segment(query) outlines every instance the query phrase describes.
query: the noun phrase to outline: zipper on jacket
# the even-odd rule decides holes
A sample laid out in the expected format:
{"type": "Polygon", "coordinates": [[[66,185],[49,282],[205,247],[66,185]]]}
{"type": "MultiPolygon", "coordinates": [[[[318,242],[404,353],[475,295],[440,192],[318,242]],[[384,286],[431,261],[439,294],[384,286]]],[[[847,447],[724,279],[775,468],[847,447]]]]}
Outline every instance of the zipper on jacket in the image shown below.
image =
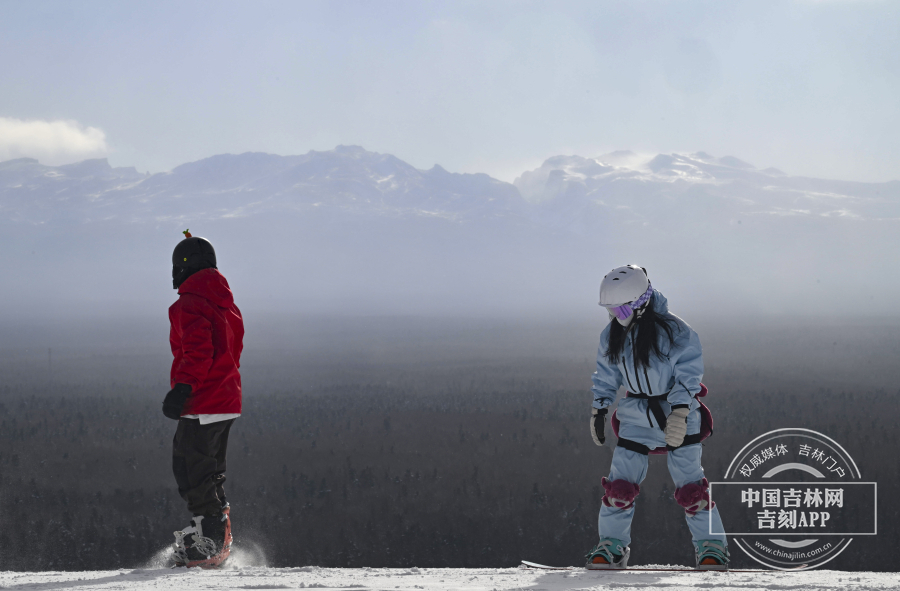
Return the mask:
{"type": "Polygon", "coordinates": [[[635,355],[632,348],[632,356],[633,364],[636,376],[636,380],[638,384],[639,393],[646,394],[642,392],[642,388],[639,377],[639,372],[635,355]]]}
{"type": "Polygon", "coordinates": [[[630,390],[635,390],[634,387],[631,382],[627,367],[627,360],[623,359],[623,366],[625,370],[626,380],[628,384],[630,390]]]}
{"type": "MultiPolygon", "coordinates": [[[[630,380],[627,365],[627,360],[624,355],[625,349],[624,345],[622,353],[623,355],[622,364],[625,370],[626,380],[628,383],[629,389],[636,392],[636,393],[640,393],[639,389],[636,391],[630,380]]],[[[630,330],[630,326],[626,331],[625,337],[627,345],[627,342],[630,330]]],[[[633,354],[633,347],[632,352],[633,354]]]]}
{"type": "MultiPolygon", "coordinates": [[[[631,341],[632,361],[635,372],[636,380],[638,384],[638,393],[647,394],[642,392],[642,386],[640,382],[640,375],[637,363],[637,358],[635,352],[635,347],[636,343],[633,334],[631,336],[631,341]]],[[[649,379],[648,381],[648,387],[649,385],[649,379]]]]}

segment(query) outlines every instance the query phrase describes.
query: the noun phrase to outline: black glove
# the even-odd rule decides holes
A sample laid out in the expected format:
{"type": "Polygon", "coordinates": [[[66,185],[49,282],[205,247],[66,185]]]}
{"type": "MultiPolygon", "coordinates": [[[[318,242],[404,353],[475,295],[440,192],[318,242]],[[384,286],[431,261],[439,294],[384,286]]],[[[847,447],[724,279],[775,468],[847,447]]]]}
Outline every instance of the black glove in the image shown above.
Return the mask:
{"type": "Polygon", "coordinates": [[[607,413],[607,408],[600,409],[592,408],[591,425],[591,435],[596,445],[603,446],[605,442],[605,421],[607,413]]]}
{"type": "Polygon", "coordinates": [[[168,392],[163,402],[163,414],[168,418],[175,420],[179,420],[183,411],[184,404],[190,396],[192,392],[191,386],[187,384],[177,383],[173,389],[168,392]]]}

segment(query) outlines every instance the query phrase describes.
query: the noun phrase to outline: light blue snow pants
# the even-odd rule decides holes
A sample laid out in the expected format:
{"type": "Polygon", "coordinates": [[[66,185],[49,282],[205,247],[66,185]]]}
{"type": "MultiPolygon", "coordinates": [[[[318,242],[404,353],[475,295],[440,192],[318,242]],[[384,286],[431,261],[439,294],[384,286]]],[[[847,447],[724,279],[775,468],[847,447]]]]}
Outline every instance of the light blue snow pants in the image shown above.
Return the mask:
{"type": "MultiPolygon", "coordinates": [[[[702,444],[694,444],[669,451],[667,455],[668,469],[676,487],[680,487],[690,483],[699,483],[704,477],[701,461],[702,444]]],[[[639,484],[643,482],[647,474],[648,464],[648,456],[617,446],[614,450],[609,480],[623,479],[632,483],[639,484]]],[[[602,505],[599,514],[599,537],[616,538],[622,540],[628,546],[631,542],[631,528],[635,506],[628,509],[619,509],[602,505]]],[[[692,517],[685,514],[695,545],[700,540],[718,540],[727,545],[726,537],[721,534],[711,534],[710,531],[725,532],[717,508],[701,511],[692,517]],[[713,530],[709,529],[712,520],[713,530]]],[[[640,493],[635,500],[635,505],[640,498],[640,493]]]]}

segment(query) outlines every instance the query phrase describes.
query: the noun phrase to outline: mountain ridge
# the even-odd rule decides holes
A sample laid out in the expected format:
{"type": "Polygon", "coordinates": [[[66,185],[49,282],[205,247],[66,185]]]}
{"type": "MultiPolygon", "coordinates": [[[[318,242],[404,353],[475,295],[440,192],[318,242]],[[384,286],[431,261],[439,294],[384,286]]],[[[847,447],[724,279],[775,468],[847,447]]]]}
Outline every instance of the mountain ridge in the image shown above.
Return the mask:
{"type": "Polygon", "coordinates": [[[537,223],[555,206],[559,215],[567,209],[577,223],[587,210],[633,209],[634,200],[701,187],[725,201],[736,201],[773,214],[813,215],[889,219],[900,216],[900,181],[868,183],[788,176],[774,167],[761,170],[733,156],[714,157],[702,151],[690,154],[659,154],[649,159],[624,150],[593,158],[563,154],[547,158],[539,168],[524,172],[510,184],[483,173],[452,173],[437,164],[423,171],[389,154],[370,152],[359,146],[338,146],[332,150],[285,156],[260,152],[221,154],[180,165],[165,173],[141,174],[132,167],[111,167],[107,159],[93,159],[56,167],[40,164],[36,159],[24,158],[0,162],[0,211],[21,221],[46,224],[55,208],[66,210],[68,219],[90,220],[89,209],[106,208],[105,215],[123,215],[112,209],[130,204],[134,212],[133,221],[170,217],[175,209],[183,216],[244,216],[263,211],[330,206],[349,212],[389,215],[436,216],[456,221],[487,217],[526,217],[537,223]]]}
{"type": "Polygon", "coordinates": [[[671,296],[714,307],[725,301],[744,311],[762,309],[773,291],[793,311],[828,312],[853,301],[872,307],[875,297],[840,279],[845,268],[879,280],[882,289],[900,289],[900,264],[891,253],[900,250],[900,182],[866,183],[792,177],[729,156],[718,158],[704,152],[647,156],[622,151],[591,158],[573,155],[556,155],[508,184],[482,173],[452,173],[437,165],[423,171],[391,155],[366,151],[358,146],[340,146],[333,150],[286,156],[256,152],[217,155],[150,176],[97,159],[54,168],[26,158],[0,163],[0,247],[8,256],[0,258],[0,274],[28,279],[0,285],[0,302],[45,302],[54,309],[66,309],[60,300],[123,305],[144,294],[157,306],[165,298],[154,278],[165,277],[167,255],[186,227],[213,240],[230,277],[256,305],[308,310],[444,313],[448,311],[578,310],[595,296],[597,278],[619,263],[639,263],[651,270],[671,296]],[[365,305],[356,300],[361,285],[365,285],[365,305]],[[98,275],[116,279],[97,285],[98,275]]]}

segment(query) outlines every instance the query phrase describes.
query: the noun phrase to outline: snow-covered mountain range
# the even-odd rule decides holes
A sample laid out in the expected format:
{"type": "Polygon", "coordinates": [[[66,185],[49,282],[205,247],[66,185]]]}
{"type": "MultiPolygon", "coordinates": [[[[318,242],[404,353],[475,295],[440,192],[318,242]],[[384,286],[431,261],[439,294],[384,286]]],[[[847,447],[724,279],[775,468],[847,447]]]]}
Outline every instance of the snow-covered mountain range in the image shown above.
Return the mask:
{"type": "Polygon", "coordinates": [[[597,158],[561,156],[548,159],[539,169],[523,173],[514,183],[529,201],[541,202],[565,200],[592,204],[607,210],[625,210],[637,220],[647,215],[645,199],[657,199],[657,206],[668,200],[681,207],[689,207],[691,198],[702,196],[720,200],[717,206],[743,216],[751,215],[845,217],[859,219],[900,220],[900,181],[879,184],[837,181],[788,176],[774,168],[760,170],[734,157],[716,158],[702,152],[688,155],[660,154],[645,162],[632,152],[618,152],[597,158]]]}
{"type": "Polygon", "coordinates": [[[270,214],[300,214],[316,209],[375,216],[431,216],[454,220],[478,217],[487,218],[521,213],[522,201],[515,187],[482,174],[450,174],[439,166],[423,172],[390,155],[372,153],[355,146],[339,146],[335,150],[296,156],[282,156],[260,153],[219,155],[180,166],[167,173],[141,175],[133,168],[111,168],[106,159],[90,160],[68,166],[48,167],[31,158],[0,162],[0,206],[6,219],[24,223],[85,222],[116,219],[125,222],[185,221],[243,217],[270,214]]]}
{"type": "Polygon", "coordinates": [[[27,158],[0,162],[0,208],[6,221],[36,223],[114,219],[137,222],[245,217],[273,212],[301,213],[314,207],[364,215],[432,216],[454,221],[524,215],[539,223],[551,219],[565,228],[582,230],[586,217],[617,222],[644,221],[663,210],[711,206],[738,216],[840,217],[886,221],[900,219],[900,181],[876,184],[791,177],[774,168],[760,170],[732,156],[717,158],[701,152],[688,155],[674,154],[643,158],[631,152],[615,152],[595,158],[558,156],[547,159],[540,168],[524,172],[511,185],[482,174],[453,174],[436,165],[429,170],[419,170],[393,156],[369,152],[357,146],[339,146],[331,151],[288,156],[254,153],[220,155],[179,166],[168,173],[140,174],[133,168],[112,168],[104,158],[54,168],[27,158]]]}
{"type": "MultiPolygon", "coordinates": [[[[25,260],[29,282],[8,284],[5,297],[45,298],[50,284],[65,279],[73,299],[99,299],[91,279],[99,266],[132,286],[145,281],[143,271],[164,275],[169,251],[186,227],[213,240],[230,277],[249,281],[262,275],[271,278],[270,290],[254,287],[252,298],[293,302],[302,308],[355,300],[350,291],[364,287],[368,304],[392,302],[397,311],[475,307],[530,309],[584,306],[605,270],[627,261],[646,265],[667,287],[704,305],[727,298],[747,312],[772,297],[821,312],[844,302],[869,302],[870,294],[852,287],[842,278],[850,267],[881,286],[897,283],[900,218],[900,182],[864,183],[793,177],[773,168],[760,170],[736,158],[697,153],[644,156],[620,151],[598,157],[556,156],[508,184],[483,174],[455,174],[436,166],[421,171],[395,157],[342,145],[333,150],[289,157],[258,153],[215,156],[152,175],[94,160],[54,168],[26,158],[0,163],[0,244],[9,255],[2,264],[15,277],[25,260]]],[[[106,289],[124,299],[126,291],[110,284],[106,289]]]]}

